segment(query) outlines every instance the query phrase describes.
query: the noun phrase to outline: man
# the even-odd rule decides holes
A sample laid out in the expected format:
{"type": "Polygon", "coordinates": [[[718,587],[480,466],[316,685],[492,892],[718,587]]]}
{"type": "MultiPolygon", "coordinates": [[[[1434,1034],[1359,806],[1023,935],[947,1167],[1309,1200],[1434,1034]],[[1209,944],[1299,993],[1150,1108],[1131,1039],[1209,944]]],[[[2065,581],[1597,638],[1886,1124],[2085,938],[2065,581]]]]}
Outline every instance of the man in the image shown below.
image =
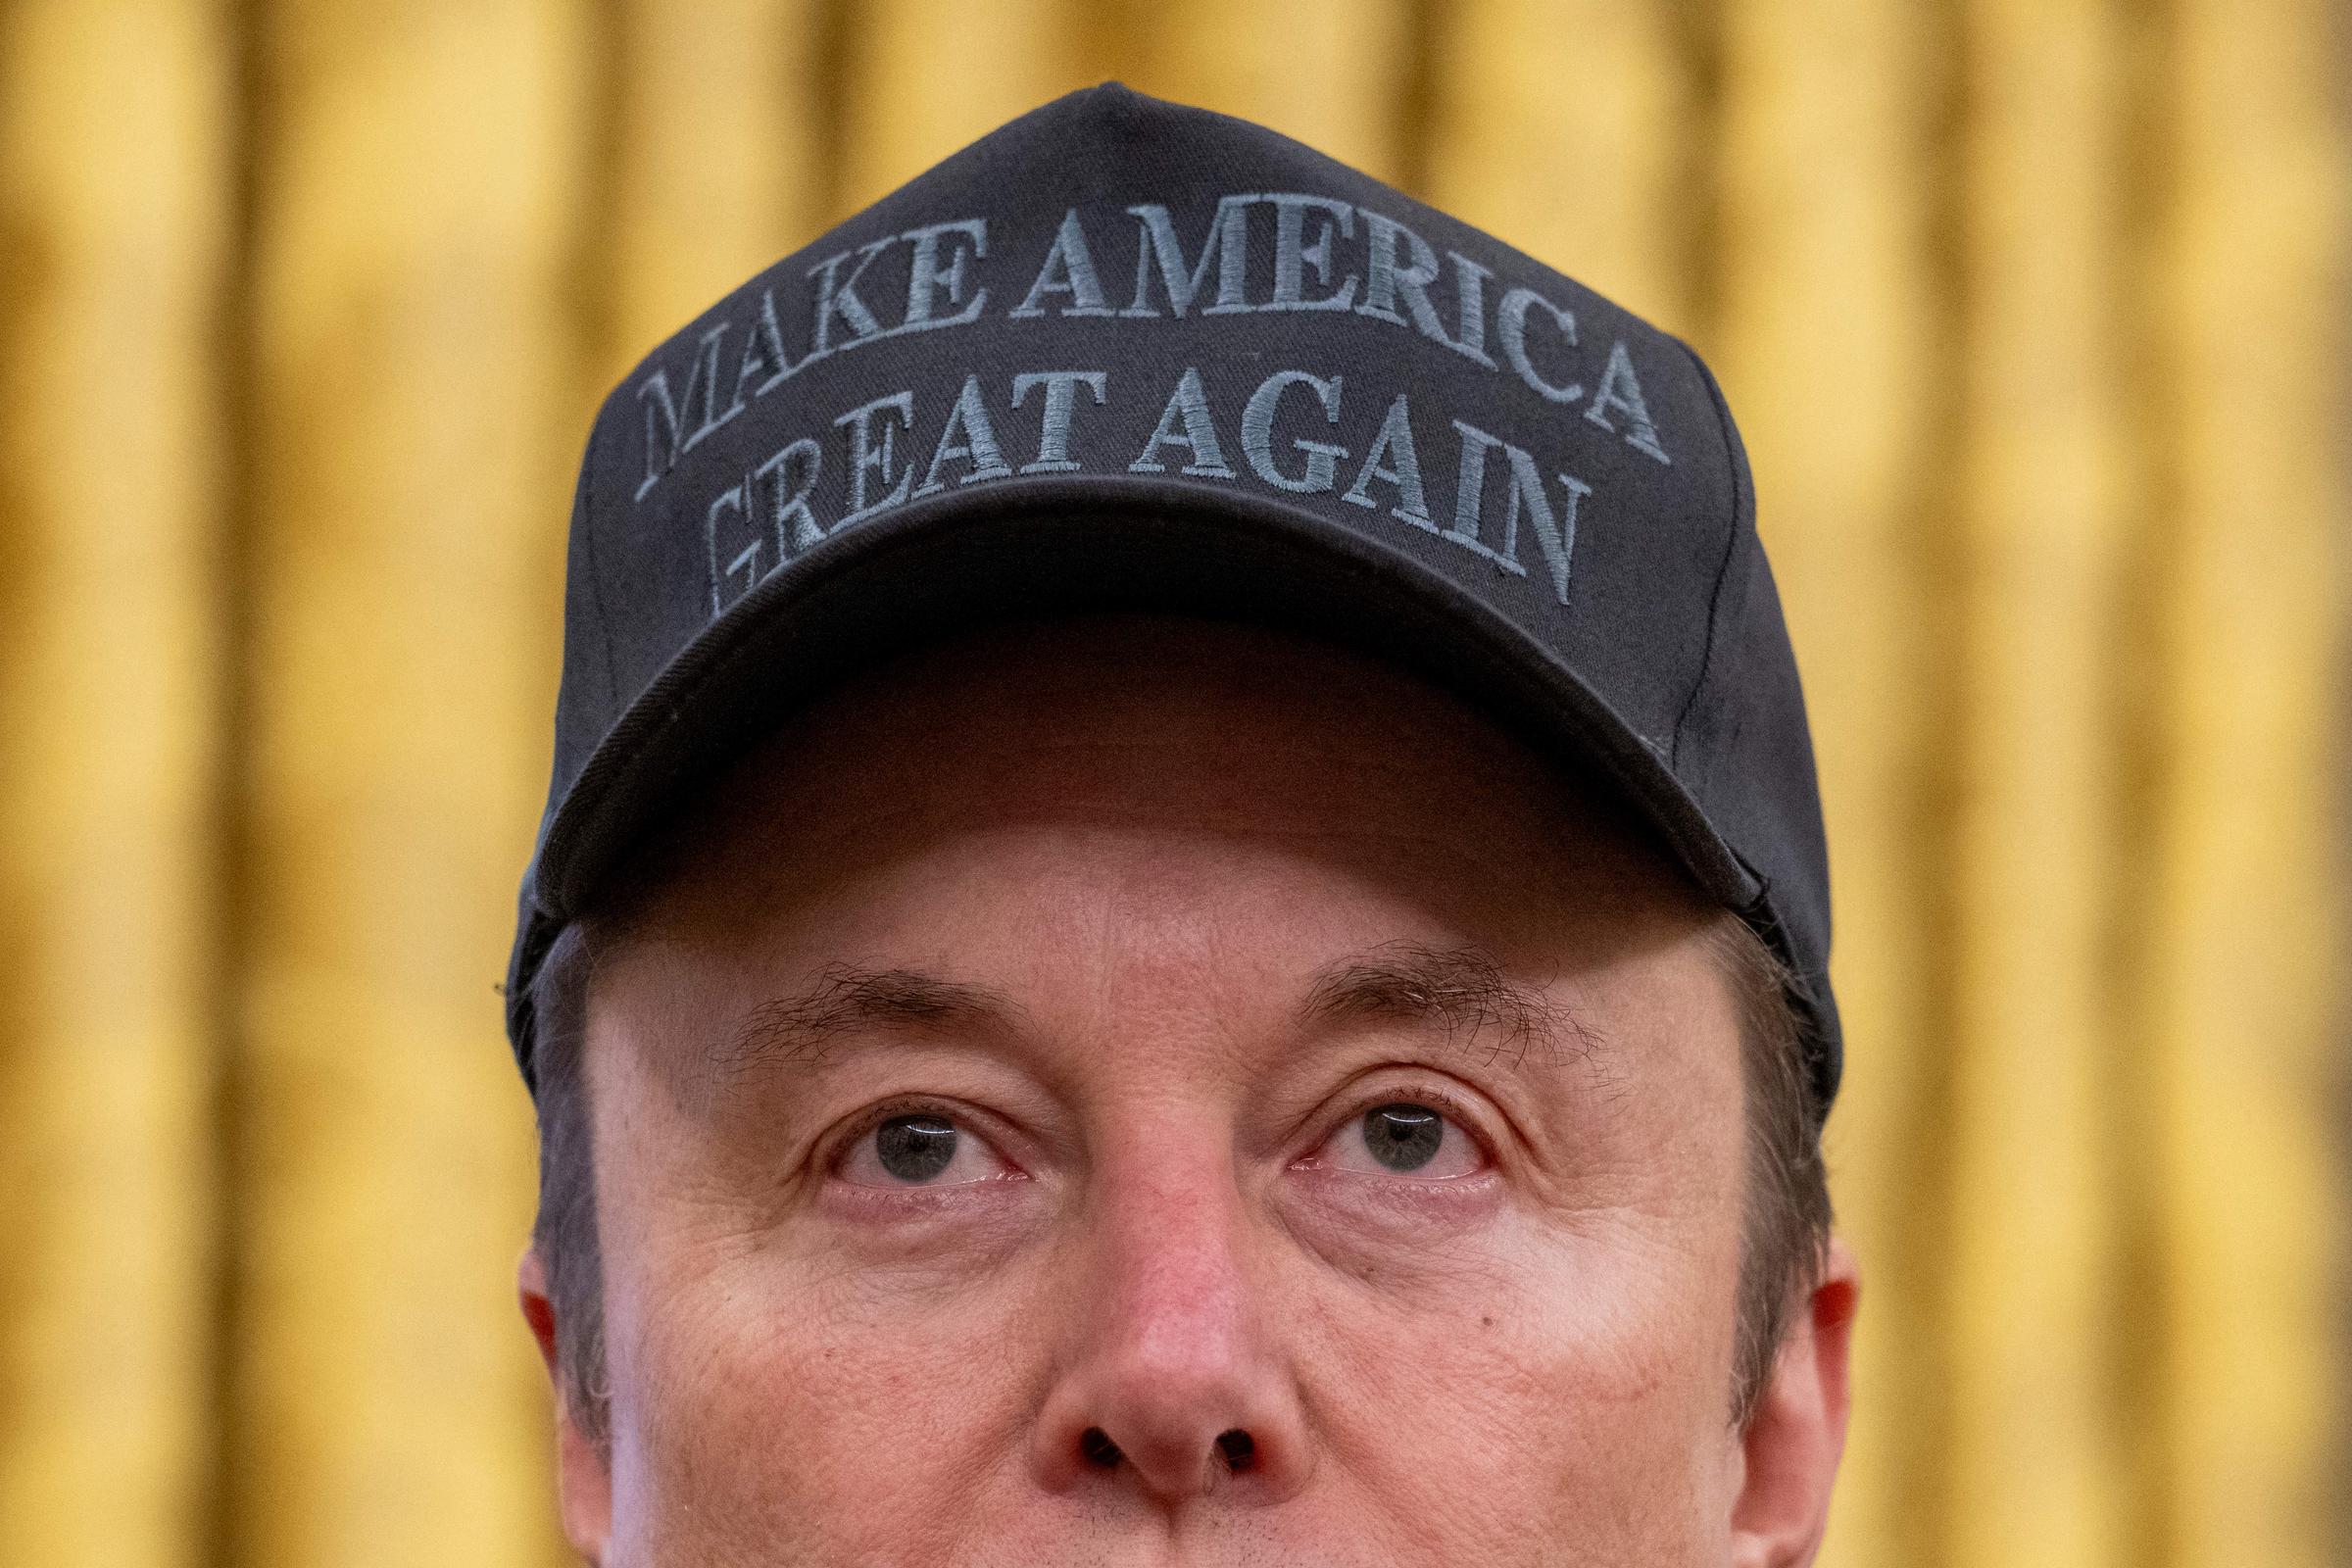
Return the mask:
{"type": "Polygon", "coordinates": [[[1827,872],[1801,703],[1735,434],[1707,373],[1684,347],[1496,242],[1263,129],[1103,87],[1054,103],[985,138],[730,296],[648,359],[598,418],[574,510],[556,770],[509,978],[510,1031],[542,1119],[542,1210],[520,1296],[556,1383],[564,1527],[588,1559],[612,1564],[1803,1564],[1814,1556],[1843,1438],[1854,1265],[1831,1235],[1817,1142],[1841,1060],[1827,964],[1827,872]]]}

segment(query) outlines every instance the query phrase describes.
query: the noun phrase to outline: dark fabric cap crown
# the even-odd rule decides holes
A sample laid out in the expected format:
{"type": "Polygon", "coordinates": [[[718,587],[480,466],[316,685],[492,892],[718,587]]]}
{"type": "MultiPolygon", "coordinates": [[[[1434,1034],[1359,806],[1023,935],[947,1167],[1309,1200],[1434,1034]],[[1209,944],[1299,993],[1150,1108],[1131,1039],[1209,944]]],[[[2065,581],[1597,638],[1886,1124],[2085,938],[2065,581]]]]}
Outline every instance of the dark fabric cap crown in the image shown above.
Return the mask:
{"type": "Polygon", "coordinates": [[[825,683],[925,638],[993,618],[1090,608],[1160,609],[1268,621],[1327,636],[1406,664],[1487,708],[1544,750],[1622,790],[1708,892],[1756,927],[1796,972],[1820,1111],[1836,1094],[1841,1044],[1827,973],[1830,928],[1826,852],[1802,699],[1737,434],[1712,376],[1687,346],[1494,238],[1262,126],[1144,97],[1112,83],[1064,97],[1004,126],[766,270],[658,348],[605,402],[590,436],[571,521],[563,670],[549,805],[522,891],[507,995],[510,1038],[532,1079],[531,981],[551,942],[652,822],[825,683]]]}

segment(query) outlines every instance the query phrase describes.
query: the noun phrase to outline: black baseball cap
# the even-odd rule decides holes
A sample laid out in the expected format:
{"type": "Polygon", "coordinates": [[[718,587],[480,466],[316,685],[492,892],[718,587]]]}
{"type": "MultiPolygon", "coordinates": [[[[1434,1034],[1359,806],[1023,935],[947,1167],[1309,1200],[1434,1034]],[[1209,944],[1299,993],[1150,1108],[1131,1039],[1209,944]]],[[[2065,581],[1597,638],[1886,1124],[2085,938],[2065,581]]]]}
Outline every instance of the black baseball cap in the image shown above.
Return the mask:
{"type": "Polygon", "coordinates": [[[1688,346],[1492,237],[1267,128],[1104,84],[1055,100],[987,135],[751,279],[655,350],[605,401],[591,430],[570,523],[563,662],[549,801],[522,889],[506,995],[509,1037],[534,1089],[531,981],[555,939],[657,822],[791,710],[853,670],[962,626],[1081,610],[1153,610],[1257,621],[1320,635],[1409,667],[1482,707],[1539,748],[1621,792],[1711,897],[1748,920],[1788,965],[1820,1113],[1838,1089],[1842,1045],[1827,972],[1830,915],[1826,847],[1799,678],[1762,547],[1746,459],[1716,382],[1688,346]]]}

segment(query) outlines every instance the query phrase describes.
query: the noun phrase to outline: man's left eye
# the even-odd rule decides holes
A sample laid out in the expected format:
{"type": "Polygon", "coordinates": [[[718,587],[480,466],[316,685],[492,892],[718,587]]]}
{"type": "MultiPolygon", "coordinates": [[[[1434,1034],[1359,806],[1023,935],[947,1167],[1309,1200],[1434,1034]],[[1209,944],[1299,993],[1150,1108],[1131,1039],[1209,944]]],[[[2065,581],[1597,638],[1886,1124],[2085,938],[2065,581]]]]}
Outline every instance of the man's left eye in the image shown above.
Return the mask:
{"type": "Polygon", "coordinates": [[[1475,1140],[1438,1107],[1408,1099],[1375,1104],[1338,1129],[1317,1163],[1344,1170],[1435,1179],[1470,1175],[1479,1168],[1480,1152],[1475,1140]]]}
{"type": "Polygon", "coordinates": [[[1009,1173],[1009,1167],[986,1142],[937,1112],[918,1111],[890,1116],[859,1136],[843,1159],[839,1172],[843,1179],[861,1185],[886,1188],[942,1187],[996,1179],[1009,1173]]]}

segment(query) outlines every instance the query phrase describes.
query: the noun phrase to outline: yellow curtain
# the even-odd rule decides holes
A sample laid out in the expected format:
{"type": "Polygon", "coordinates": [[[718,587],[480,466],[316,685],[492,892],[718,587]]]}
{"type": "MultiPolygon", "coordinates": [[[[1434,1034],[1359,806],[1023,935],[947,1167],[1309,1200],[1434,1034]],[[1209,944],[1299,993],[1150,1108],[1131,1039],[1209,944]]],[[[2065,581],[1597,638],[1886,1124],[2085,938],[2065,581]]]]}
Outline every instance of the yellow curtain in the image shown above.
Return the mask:
{"type": "Polygon", "coordinates": [[[2342,786],[2347,603],[2344,290],[2352,173],[2336,22],[2325,0],[0,0],[0,1562],[105,1568],[558,1563],[540,1375],[510,1302],[533,1178],[527,1103],[505,1056],[493,985],[545,773],[569,475],[594,399],[643,350],[736,280],[1005,117],[1102,76],[1267,122],[1441,203],[1690,337],[1719,367],[1745,429],[1813,709],[1833,842],[1850,1074],[1830,1132],[1835,1195],[1866,1266],[1855,1425],[1826,1560],[1838,1568],[2317,1568],[2340,1560],[2346,1380],[2342,786]]]}

